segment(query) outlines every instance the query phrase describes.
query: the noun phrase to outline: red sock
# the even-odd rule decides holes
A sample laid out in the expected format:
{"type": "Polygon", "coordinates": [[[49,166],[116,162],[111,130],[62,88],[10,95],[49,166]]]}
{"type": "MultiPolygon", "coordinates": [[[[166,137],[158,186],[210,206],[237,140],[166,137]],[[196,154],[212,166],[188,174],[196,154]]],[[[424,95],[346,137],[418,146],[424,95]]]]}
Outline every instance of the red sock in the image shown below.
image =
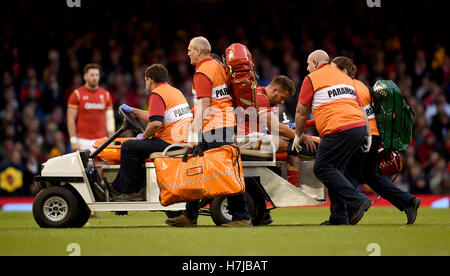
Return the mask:
{"type": "Polygon", "coordinates": [[[298,177],[298,171],[296,170],[291,170],[287,172],[288,174],[288,182],[289,182],[295,186],[295,187],[299,187],[298,182],[299,178],[298,177]]]}

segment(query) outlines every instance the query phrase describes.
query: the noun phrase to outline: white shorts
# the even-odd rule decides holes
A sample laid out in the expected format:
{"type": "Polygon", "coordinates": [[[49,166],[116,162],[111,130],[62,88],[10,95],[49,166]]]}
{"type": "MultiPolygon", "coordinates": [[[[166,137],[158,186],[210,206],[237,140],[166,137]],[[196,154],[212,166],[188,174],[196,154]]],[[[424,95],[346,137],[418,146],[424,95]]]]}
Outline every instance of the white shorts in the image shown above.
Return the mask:
{"type": "MultiPolygon", "coordinates": [[[[100,139],[104,139],[102,138],[94,139],[90,139],[78,138],[78,142],[81,150],[89,149],[91,153],[92,153],[97,149],[93,148],[93,146],[96,140],[100,139]]],[[[106,138],[105,136],[104,138],[106,138]]]]}
{"type": "Polygon", "coordinates": [[[263,133],[255,132],[244,136],[235,136],[235,142],[238,147],[244,149],[255,150],[259,150],[262,152],[268,153],[272,153],[274,150],[272,147],[272,139],[273,139],[272,135],[267,134],[263,133]]]}

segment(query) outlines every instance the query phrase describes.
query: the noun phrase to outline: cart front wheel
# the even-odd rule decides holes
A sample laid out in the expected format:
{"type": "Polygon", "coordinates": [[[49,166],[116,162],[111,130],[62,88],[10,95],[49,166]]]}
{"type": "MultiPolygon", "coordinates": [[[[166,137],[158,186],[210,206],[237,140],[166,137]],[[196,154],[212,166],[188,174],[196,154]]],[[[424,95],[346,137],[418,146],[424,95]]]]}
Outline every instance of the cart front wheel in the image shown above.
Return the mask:
{"type": "Polygon", "coordinates": [[[57,228],[80,227],[82,226],[79,220],[82,213],[79,201],[77,197],[73,192],[66,188],[61,186],[52,186],[39,192],[33,203],[33,215],[36,222],[41,228],[57,228]]]}

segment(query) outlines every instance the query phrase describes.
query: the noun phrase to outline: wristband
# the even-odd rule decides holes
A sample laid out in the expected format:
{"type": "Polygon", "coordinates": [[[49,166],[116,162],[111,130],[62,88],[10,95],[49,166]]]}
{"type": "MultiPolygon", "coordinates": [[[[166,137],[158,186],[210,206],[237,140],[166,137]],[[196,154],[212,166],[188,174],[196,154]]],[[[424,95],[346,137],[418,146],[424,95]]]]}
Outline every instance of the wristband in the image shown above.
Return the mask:
{"type": "Polygon", "coordinates": [[[72,136],[71,138],[70,136],[70,140],[71,144],[76,143],[78,143],[78,140],[76,136],[72,136]]]}

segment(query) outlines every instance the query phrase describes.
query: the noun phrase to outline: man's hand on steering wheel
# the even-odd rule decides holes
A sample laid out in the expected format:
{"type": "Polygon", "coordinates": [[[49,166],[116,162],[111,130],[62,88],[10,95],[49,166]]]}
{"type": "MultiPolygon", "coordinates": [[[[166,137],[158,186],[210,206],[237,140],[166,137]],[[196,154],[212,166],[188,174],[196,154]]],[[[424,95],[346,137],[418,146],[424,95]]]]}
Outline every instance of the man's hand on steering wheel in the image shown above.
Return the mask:
{"type": "Polygon", "coordinates": [[[123,127],[132,128],[136,131],[139,132],[143,133],[145,131],[144,130],[141,125],[140,125],[136,119],[136,118],[133,113],[129,113],[126,111],[127,107],[132,109],[132,108],[126,105],[121,105],[119,108],[119,113],[124,119],[123,123],[123,127]]]}
{"type": "Polygon", "coordinates": [[[124,112],[128,113],[132,113],[133,109],[133,108],[125,104],[123,104],[120,106],[120,110],[121,108],[124,112]]]}

